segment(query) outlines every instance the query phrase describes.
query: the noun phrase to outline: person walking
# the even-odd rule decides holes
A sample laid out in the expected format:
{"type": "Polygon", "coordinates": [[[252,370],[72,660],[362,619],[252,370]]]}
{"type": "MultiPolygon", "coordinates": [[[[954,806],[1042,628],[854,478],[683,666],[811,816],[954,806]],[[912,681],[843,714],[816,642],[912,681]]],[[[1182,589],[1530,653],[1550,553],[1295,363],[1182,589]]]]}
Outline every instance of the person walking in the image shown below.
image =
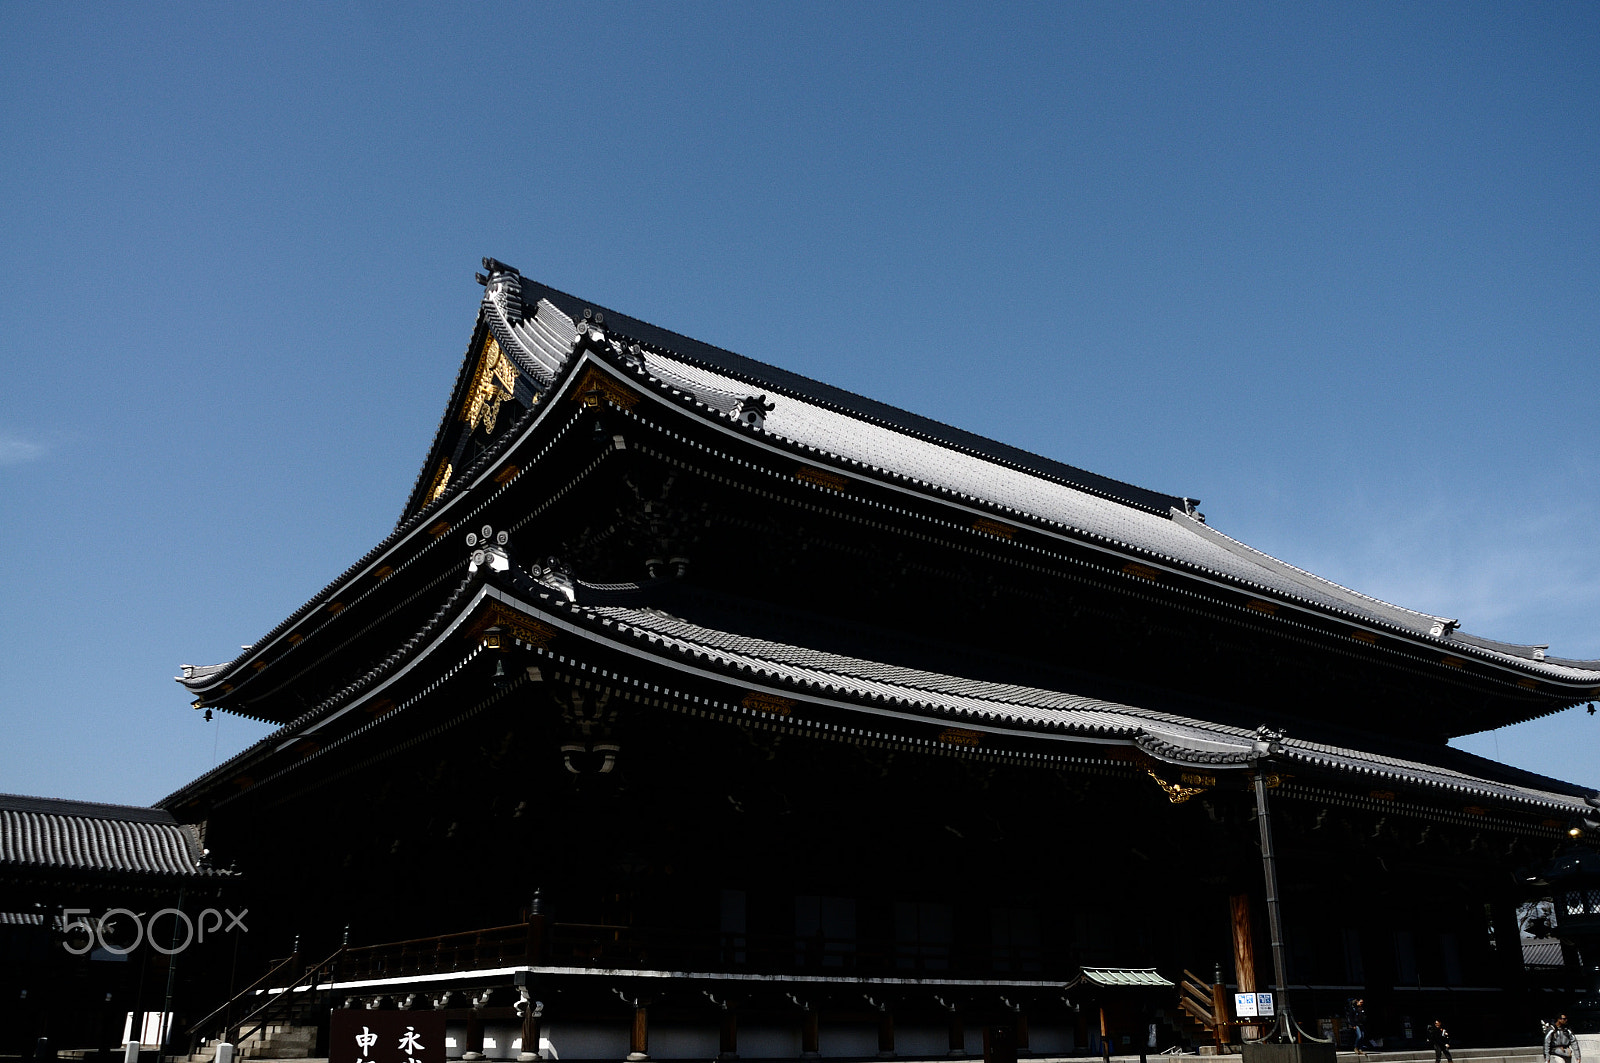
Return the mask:
{"type": "Polygon", "coordinates": [[[1351,1001],[1347,1010],[1347,1022],[1354,1034],[1354,1050],[1359,1053],[1369,1051],[1371,1046],[1366,1033],[1367,1021],[1367,1014],[1363,998],[1356,998],[1351,1001]]]}
{"type": "Polygon", "coordinates": [[[1453,1063],[1453,1058],[1450,1051],[1450,1034],[1442,1027],[1442,1021],[1436,1018],[1425,1030],[1426,1039],[1435,1052],[1435,1063],[1439,1063],[1443,1060],[1453,1063]]]}
{"type": "Polygon", "coordinates": [[[1558,1060],[1562,1063],[1581,1063],[1581,1053],[1576,1040],[1568,1026],[1568,1017],[1563,1013],[1557,1019],[1554,1025],[1546,1032],[1543,1043],[1545,1063],[1553,1063],[1558,1060]]]}

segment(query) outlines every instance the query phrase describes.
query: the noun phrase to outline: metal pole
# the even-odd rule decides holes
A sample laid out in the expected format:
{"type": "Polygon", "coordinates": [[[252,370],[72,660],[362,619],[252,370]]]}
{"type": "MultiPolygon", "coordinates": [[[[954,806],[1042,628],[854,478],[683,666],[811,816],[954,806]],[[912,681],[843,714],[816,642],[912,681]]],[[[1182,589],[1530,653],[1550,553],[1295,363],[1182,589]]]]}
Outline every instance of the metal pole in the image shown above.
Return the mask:
{"type": "MultiPolygon", "coordinates": [[[[158,1022],[157,1049],[158,1060],[165,1049],[165,1040],[170,1032],[168,1025],[174,989],[177,947],[177,922],[175,918],[171,942],[172,951],[168,956],[168,975],[162,1012],[158,1022]]],[[[185,897],[185,887],[180,887],[176,908],[181,916],[185,897]]]]}
{"type": "Polygon", "coordinates": [[[1286,982],[1282,927],[1278,895],[1277,878],[1270,823],[1266,771],[1258,766],[1254,776],[1254,783],[1265,886],[1266,901],[1274,972],[1274,988],[1276,1005],[1275,1030],[1284,1036],[1292,1036],[1293,1025],[1289,1017],[1289,1007],[1285,992],[1286,982]]]}

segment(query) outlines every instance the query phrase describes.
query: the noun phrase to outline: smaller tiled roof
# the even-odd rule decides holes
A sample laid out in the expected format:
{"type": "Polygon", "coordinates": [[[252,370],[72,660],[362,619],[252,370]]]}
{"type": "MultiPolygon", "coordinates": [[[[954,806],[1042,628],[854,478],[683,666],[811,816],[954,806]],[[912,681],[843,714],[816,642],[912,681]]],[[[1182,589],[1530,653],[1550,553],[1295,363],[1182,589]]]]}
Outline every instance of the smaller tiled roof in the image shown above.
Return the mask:
{"type": "Polygon", "coordinates": [[[1561,967],[1565,962],[1560,940],[1553,938],[1523,938],[1522,943],[1524,966],[1561,967]]]}
{"type": "Polygon", "coordinates": [[[163,809],[0,794],[0,872],[39,870],[175,876],[217,874],[201,865],[202,854],[196,834],[163,809]]]}
{"type": "Polygon", "coordinates": [[[0,926],[44,926],[44,915],[40,913],[30,913],[0,912],[0,926]]]}
{"type": "Polygon", "coordinates": [[[1068,985],[1068,989],[1087,983],[1106,988],[1175,988],[1175,984],[1161,976],[1154,968],[1097,968],[1083,967],[1078,978],[1068,985]]]}

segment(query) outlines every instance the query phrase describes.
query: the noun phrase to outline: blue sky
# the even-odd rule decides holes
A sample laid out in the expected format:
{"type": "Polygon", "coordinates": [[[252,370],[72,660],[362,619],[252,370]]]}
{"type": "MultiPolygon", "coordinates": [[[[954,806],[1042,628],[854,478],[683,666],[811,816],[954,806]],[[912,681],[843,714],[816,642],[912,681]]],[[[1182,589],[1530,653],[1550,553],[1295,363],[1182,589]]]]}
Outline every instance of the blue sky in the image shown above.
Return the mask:
{"type": "MultiPolygon", "coordinates": [[[[1600,659],[1600,366],[1600,7],[1590,4],[376,5],[0,4],[0,791],[150,803],[264,732],[237,718],[204,724],[171,679],[180,664],[231,659],[389,530],[421,464],[474,322],[477,259],[491,254],[548,283],[708,341],[1132,482],[1200,499],[1214,526],[1287,560],[1391,601],[1462,619],[1465,630],[1600,659]]],[[[1600,788],[1600,719],[1577,710],[1460,744],[1600,788]]]]}

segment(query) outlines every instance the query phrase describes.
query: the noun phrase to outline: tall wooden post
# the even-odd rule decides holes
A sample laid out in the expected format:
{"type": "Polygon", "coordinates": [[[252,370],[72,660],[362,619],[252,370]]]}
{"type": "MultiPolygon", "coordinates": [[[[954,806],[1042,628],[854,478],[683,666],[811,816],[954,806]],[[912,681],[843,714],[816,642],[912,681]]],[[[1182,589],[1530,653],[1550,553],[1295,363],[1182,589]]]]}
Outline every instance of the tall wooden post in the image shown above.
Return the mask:
{"type": "Polygon", "coordinates": [[[529,964],[542,964],[548,962],[548,917],[545,913],[541,889],[535,889],[526,911],[527,931],[526,959],[529,964]]]}
{"type": "Polygon", "coordinates": [[[965,1046],[964,1023],[963,1017],[957,1008],[951,1006],[949,1010],[948,1023],[948,1055],[953,1058],[965,1055],[965,1046]]]}
{"type": "Polygon", "coordinates": [[[893,1013],[886,1004],[879,1005],[878,1030],[878,1055],[880,1059],[891,1059],[896,1055],[895,1042],[895,1025],[893,1013]]]}
{"type": "Polygon", "coordinates": [[[1029,1040],[1029,1030],[1027,1014],[1019,1006],[1015,1013],[1016,1044],[1019,1055],[1030,1053],[1029,1040]]]}
{"type": "Polygon", "coordinates": [[[1099,1030],[1104,1060],[1109,1063],[1112,1052],[1107,1023],[1106,1009],[1102,1004],[1099,1008],[1099,1030]]]}
{"type": "Polygon", "coordinates": [[[484,1060],[483,1045],[484,1034],[481,1008],[478,1001],[474,999],[467,1019],[463,1060],[471,1061],[484,1060]]]}
{"type": "MultiPolygon", "coordinates": [[[[1238,993],[1253,993],[1257,991],[1254,956],[1252,915],[1249,894],[1240,893],[1230,897],[1231,925],[1237,988],[1238,993]]],[[[1254,1039],[1260,1036],[1258,1028],[1252,1026],[1240,1028],[1241,1038],[1254,1039]]],[[[1231,1008],[1224,1014],[1231,1015],[1231,1008]]],[[[1224,1006],[1228,1002],[1224,996],[1224,1006]]]]}
{"type": "Polygon", "coordinates": [[[809,1059],[819,1058],[819,1012],[815,1006],[806,1006],[802,1013],[802,1058],[809,1059]]]}
{"type": "Polygon", "coordinates": [[[1218,981],[1212,985],[1212,1012],[1217,1021],[1213,1031],[1215,1042],[1219,1049],[1229,1043],[1231,1027],[1227,1025],[1231,1014],[1228,1003],[1228,996],[1225,985],[1220,982],[1220,964],[1217,973],[1218,981]]]}
{"type": "Polygon", "coordinates": [[[630,1039],[630,1052],[626,1058],[629,1063],[639,1063],[649,1060],[648,1049],[648,1023],[647,1010],[642,1001],[635,1003],[630,1039]]]}
{"type": "Polygon", "coordinates": [[[540,1022],[543,1006],[542,1002],[533,1000],[526,987],[520,987],[522,996],[521,1005],[523,1016],[521,1034],[521,1051],[518,1058],[520,1063],[530,1063],[540,1058],[540,1041],[541,1037],[540,1022]]]}
{"type": "Polygon", "coordinates": [[[717,1059],[723,1061],[738,1060],[737,1041],[737,1014],[731,1006],[722,1006],[719,1036],[719,1051],[717,1059]]]}

